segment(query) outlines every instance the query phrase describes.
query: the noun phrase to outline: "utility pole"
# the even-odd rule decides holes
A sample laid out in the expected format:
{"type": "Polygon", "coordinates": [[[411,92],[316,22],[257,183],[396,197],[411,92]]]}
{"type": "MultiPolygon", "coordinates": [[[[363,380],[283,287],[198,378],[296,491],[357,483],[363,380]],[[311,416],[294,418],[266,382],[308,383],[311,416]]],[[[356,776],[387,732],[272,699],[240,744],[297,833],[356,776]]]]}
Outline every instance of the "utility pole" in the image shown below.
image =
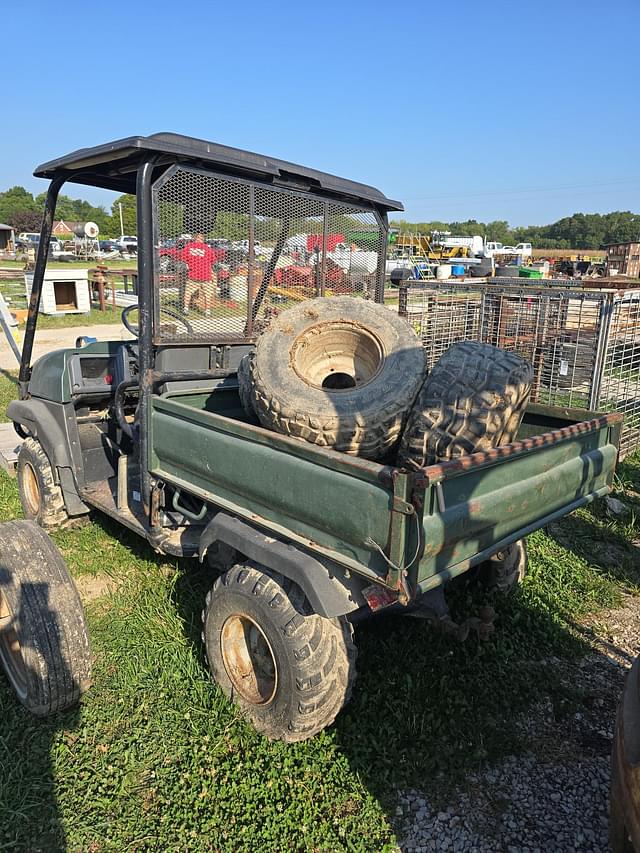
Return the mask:
{"type": "Polygon", "coordinates": [[[121,237],[125,236],[124,235],[123,220],[122,206],[122,203],[118,203],[119,205],[120,224],[121,226],[121,237]]]}

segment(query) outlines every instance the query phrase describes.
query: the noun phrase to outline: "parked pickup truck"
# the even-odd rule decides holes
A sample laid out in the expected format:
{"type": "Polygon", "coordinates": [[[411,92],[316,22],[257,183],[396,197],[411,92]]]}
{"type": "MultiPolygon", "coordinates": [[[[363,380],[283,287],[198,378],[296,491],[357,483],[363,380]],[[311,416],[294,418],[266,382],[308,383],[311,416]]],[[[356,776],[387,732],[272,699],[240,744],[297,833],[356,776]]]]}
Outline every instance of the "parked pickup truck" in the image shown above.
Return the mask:
{"type": "MultiPolygon", "coordinates": [[[[355,674],[353,626],[358,619],[384,609],[419,607],[435,621],[459,633],[486,626],[486,618],[456,626],[448,614],[444,593],[446,582],[501,553],[533,531],[610,491],[616,460],[621,417],[529,405],[516,442],[464,458],[410,470],[319,447],[296,438],[295,413],[291,414],[291,435],[281,435],[258,426],[240,399],[237,372],[243,355],[251,351],[257,332],[283,304],[300,302],[310,286],[290,292],[272,283],[276,264],[290,234],[351,216],[380,231],[380,247],[386,245],[386,213],[403,208],[375,189],[284,162],[172,134],[127,139],[71,154],[37,168],[36,176],[51,178],[40,245],[47,244],[58,191],[66,178],[138,194],[139,252],[139,318],[135,326],[128,306],[122,320],[139,340],[98,342],[50,353],[30,364],[45,258],[38,253],[20,374],[21,397],[7,411],[24,440],[18,463],[18,481],[25,514],[45,527],[57,527],[96,508],[148,540],[157,551],[209,562],[213,584],[204,607],[203,635],[212,675],[266,736],[291,741],[307,738],[331,723],[348,698],[355,674]],[[193,226],[227,235],[230,229],[259,227],[270,234],[275,248],[257,276],[252,268],[232,282],[247,294],[230,308],[223,303],[197,319],[181,314],[174,296],[161,291],[158,246],[162,245],[167,201],[193,226]]],[[[21,689],[20,659],[6,651],[2,659],[22,702],[40,714],[76,702],[81,676],[53,686],[38,682],[38,694],[21,689]]],[[[33,563],[15,557],[8,573],[26,582],[33,563]]],[[[21,645],[30,646],[29,624],[15,623],[21,645]]],[[[383,301],[384,257],[378,265],[376,299],[383,301]]],[[[322,293],[326,271],[320,264],[313,287],[322,293]]],[[[66,620],[56,620],[50,630],[65,631],[66,620]]],[[[10,619],[11,595],[4,599],[10,619]]]]}

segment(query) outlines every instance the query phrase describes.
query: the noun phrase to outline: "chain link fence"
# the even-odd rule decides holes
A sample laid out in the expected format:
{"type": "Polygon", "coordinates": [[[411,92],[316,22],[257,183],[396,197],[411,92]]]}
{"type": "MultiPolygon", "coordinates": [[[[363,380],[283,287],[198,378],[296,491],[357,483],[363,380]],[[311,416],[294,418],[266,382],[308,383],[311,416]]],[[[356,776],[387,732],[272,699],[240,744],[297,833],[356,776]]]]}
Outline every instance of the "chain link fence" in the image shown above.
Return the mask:
{"type": "Polygon", "coordinates": [[[640,448],[640,290],[617,291],[520,287],[489,283],[456,282],[429,286],[405,285],[400,290],[400,314],[405,317],[422,339],[429,368],[456,341],[477,340],[520,353],[532,363],[534,372],[531,400],[544,404],[597,411],[619,411],[625,415],[621,441],[621,456],[640,448]]]}

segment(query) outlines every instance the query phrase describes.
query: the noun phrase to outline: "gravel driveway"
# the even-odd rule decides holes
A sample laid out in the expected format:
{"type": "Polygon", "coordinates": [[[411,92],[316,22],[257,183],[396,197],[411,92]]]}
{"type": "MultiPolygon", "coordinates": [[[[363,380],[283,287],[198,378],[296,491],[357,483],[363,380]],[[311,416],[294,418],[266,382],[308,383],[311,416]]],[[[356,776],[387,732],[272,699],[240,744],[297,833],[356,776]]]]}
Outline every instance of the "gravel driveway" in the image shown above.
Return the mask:
{"type": "Polygon", "coordinates": [[[563,680],[580,686],[587,694],[582,711],[560,720],[555,717],[551,701],[545,698],[520,721],[524,753],[508,757],[483,772],[467,776],[466,785],[456,789],[445,804],[435,808],[425,793],[413,790],[399,792],[396,814],[401,851],[473,851],[479,853],[576,853],[608,850],[607,831],[609,767],[616,708],[623,687],[625,671],[640,651],[640,624],[637,598],[626,596],[620,609],[600,612],[580,628],[593,650],[575,663],[555,659],[540,661],[541,668],[552,664],[563,680]]]}

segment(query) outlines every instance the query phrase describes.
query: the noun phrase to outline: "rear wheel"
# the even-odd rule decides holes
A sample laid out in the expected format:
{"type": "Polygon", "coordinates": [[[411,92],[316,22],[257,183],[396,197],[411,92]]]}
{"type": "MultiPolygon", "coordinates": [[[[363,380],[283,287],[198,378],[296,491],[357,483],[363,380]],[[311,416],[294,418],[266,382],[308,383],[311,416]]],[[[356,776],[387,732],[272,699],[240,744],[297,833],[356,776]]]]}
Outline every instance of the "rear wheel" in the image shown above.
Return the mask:
{"type": "Polygon", "coordinates": [[[72,707],[89,686],[91,662],[88,636],[81,602],[63,559],[48,535],[32,521],[13,521],[0,525],[0,663],[19,701],[36,716],[43,716],[72,707]]]}
{"type": "Polygon", "coordinates": [[[351,627],[345,617],[325,618],[314,613],[300,588],[288,579],[256,563],[237,564],[218,579],[209,594],[203,615],[204,629],[203,635],[210,670],[225,694],[237,704],[250,719],[256,729],[269,738],[291,742],[305,740],[330,725],[349,698],[355,675],[356,652],[351,627]]]}
{"type": "Polygon", "coordinates": [[[56,484],[52,468],[48,458],[39,441],[33,438],[27,438],[23,443],[18,454],[17,467],[17,476],[20,499],[26,519],[34,519],[41,527],[52,528],[63,526],[69,520],[60,486],[56,484]]]}
{"type": "Polygon", "coordinates": [[[506,593],[520,584],[526,575],[528,564],[528,554],[525,540],[519,540],[503,549],[481,565],[479,575],[481,583],[489,589],[493,589],[506,593]]]}

